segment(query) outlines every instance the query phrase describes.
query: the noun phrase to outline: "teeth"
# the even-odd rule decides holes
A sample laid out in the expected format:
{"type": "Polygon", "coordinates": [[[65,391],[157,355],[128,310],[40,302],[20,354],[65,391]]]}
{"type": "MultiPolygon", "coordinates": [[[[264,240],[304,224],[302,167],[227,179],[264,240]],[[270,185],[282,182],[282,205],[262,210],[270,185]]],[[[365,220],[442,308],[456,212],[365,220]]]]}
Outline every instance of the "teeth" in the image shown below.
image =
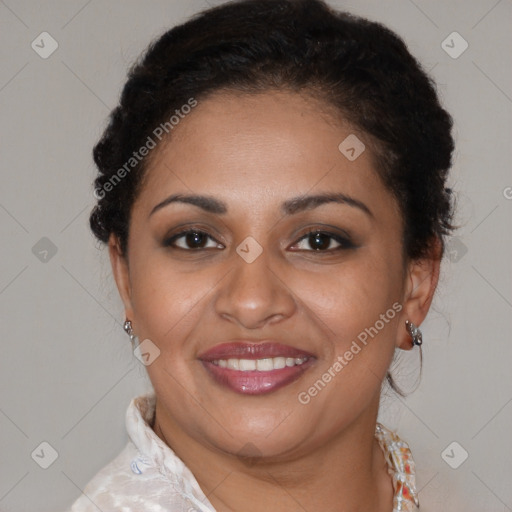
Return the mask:
{"type": "Polygon", "coordinates": [[[256,364],[258,371],[266,371],[273,370],[274,368],[273,363],[273,359],[271,358],[267,358],[265,359],[261,359],[257,360],[256,364]]]}
{"type": "Polygon", "coordinates": [[[237,359],[228,359],[227,362],[227,368],[237,370],[239,370],[239,360],[237,359]]]}
{"type": "Polygon", "coordinates": [[[249,360],[241,359],[240,361],[239,359],[238,369],[242,371],[244,371],[255,370],[257,366],[257,361],[253,360],[249,360]]]}
{"type": "Polygon", "coordinates": [[[277,358],[273,358],[273,365],[274,369],[281,369],[286,367],[286,358],[282,357],[275,357],[277,358]]]}
{"type": "Polygon", "coordinates": [[[221,367],[241,371],[270,371],[276,369],[281,369],[287,367],[298,366],[303,364],[309,358],[305,357],[297,358],[273,357],[275,358],[266,358],[254,360],[244,359],[240,359],[216,360],[211,362],[221,367]]]}

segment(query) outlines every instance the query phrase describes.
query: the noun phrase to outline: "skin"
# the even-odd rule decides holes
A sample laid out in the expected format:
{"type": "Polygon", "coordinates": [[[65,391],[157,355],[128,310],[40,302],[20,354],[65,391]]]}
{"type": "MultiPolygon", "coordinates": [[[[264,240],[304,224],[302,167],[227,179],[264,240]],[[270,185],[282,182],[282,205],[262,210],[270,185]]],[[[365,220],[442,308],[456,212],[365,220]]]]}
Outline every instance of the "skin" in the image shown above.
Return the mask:
{"type": "MultiPolygon", "coordinates": [[[[157,396],[154,430],[188,466],[213,505],[218,511],[391,511],[393,489],[383,454],[374,437],[382,382],[397,347],[408,351],[412,346],[404,320],[420,325],[427,314],[437,284],[440,259],[439,243],[432,256],[415,262],[402,260],[403,221],[397,204],[376,173],[369,138],[332,114],[317,100],[293,92],[275,91],[253,95],[218,93],[201,102],[175,129],[169,142],[153,151],[144,185],[132,208],[127,257],[122,256],[115,235],[108,241],[112,267],[125,310],[140,340],[150,339],[162,352],[147,369],[157,396]],[[271,339],[312,352],[317,360],[296,382],[263,396],[243,396],[217,384],[196,357],[208,348],[237,338],[256,340],[271,339]],[[306,405],[299,402],[298,393],[306,391],[348,350],[358,334],[378,320],[397,301],[403,309],[306,405]],[[331,202],[286,215],[280,205],[294,197],[336,192],[345,194],[365,204],[372,214],[350,205],[331,202]],[[196,205],[174,202],[149,215],[153,208],[172,194],[206,195],[225,203],[226,213],[208,213],[196,205]],[[209,233],[204,249],[179,249],[163,243],[183,225],[209,233]],[[316,230],[342,235],[347,232],[355,247],[348,248],[327,237],[325,249],[316,250],[303,235],[316,230]],[[338,145],[352,132],[367,143],[365,151],[352,163],[339,152],[338,145]],[[254,238],[264,251],[253,263],[247,263],[235,250],[248,235],[254,238]],[[252,452],[260,457],[241,457],[236,454],[252,452]]],[[[174,243],[188,247],[183,237],[174,243]]]]}

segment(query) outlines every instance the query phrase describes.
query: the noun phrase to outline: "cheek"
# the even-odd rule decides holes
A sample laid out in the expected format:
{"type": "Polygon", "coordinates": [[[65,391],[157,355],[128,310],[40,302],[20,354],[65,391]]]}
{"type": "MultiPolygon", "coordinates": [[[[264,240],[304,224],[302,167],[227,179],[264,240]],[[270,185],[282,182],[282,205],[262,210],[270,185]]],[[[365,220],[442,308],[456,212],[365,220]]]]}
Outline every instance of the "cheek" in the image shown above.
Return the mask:
{"type": "Polygon", "coordinates": [[[198,322],[197,314],[201,307],[208,299],[208,291],[214,288],[216,281],[215,276],[202,271],[188,272],[183,272],[178,264],[174,263],[162,253],[148,255],[138,254],[133,259],[134,263],[131,269],[132,293],[132,303],[136,315],[138,327],[146,337],[153,339],[156,344],[164,344],[167,339],[172,338],[175,345],[181,338],[176,333],[184,333],[187,325],[198,322]]]}
{"type": "Polygon", "coordinates": [[[383,279],[382,267],[354,264],[349,270],[312,277],[302,284],[304,290],[309,288],[311,292],[307,304],[311,316],[309,320],[321,329],[324,336],[323,351],[316,370],[305,382],[298,397],[299,403],[304,406],[304,425],[309,424],[309,417],[316,417],[311,411],[317,411],[334,432],[342,424],[368,406],[378,393],[394,353],[396,326],[401,305],[398,301],[400,297],[391,271],[383,279]],[[319,294],[312,290],[323,290],[319,294]]]}
{"type": "Polygon", "coordinates": [[[322,274],[301,274],[300,282],[295,283],[295,289],[301,290],[300,297],[314,322],[318,325],[326,339],[323,364],[330,366],[339,356],[344,357],[353,367],[365,365],[379,374],[384,374],[394,350],[395,335],[398,314],[402,307],[400,303],[400,270],[396,264],[389,263],[394,259],[383,256],[377,257],[369,256],[355,259],[350,264],[322,274]]]}
{"type": "Polygon", "coordinates": [[[362,257],[354,260],[346,265],[340,265],[321,273],[302,273],[294,289],[300,290],[301,298],[309,303],[311,308],[319,315],[328,322],[334,331],[342,333],[352,325],[361,326],[369,321],[373,324],[379,317],[380,313],[384,313],[400,295],[397,269],[392,265],[388,265],[382,256],[378,258],[362,257]]]}

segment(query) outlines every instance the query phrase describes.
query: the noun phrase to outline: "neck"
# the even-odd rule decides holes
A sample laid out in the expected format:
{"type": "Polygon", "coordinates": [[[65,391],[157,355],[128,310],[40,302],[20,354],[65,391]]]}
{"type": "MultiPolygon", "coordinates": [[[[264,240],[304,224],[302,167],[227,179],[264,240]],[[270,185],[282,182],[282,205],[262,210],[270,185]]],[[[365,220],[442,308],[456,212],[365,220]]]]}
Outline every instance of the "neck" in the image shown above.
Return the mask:
{"type": "Polygon", "coordinates": [[[218,512],[231,512],[243,510],[253,512],[295,512],[320,509],[326,512],[392,512],[393,490],[383,453],[374,436],[379,402],[377,397],[371,408],[363,413],[359,418],[324,445],[293,459],[258,459],[238,457],[207,448],[193,439],[171,422],[162,421],[166,418],[157,404],[154,426],[155,433],[179,456],[193,473],[204,493],[218,512]]]}

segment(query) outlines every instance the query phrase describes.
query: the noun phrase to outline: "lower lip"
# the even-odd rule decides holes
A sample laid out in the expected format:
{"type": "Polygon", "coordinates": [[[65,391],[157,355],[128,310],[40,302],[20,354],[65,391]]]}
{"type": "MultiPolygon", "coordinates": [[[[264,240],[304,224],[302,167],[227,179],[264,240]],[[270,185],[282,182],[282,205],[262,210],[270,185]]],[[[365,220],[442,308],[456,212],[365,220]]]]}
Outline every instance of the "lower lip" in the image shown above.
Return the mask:
{"type": "Polygon", "coordinates": [[[269,371],[241,371],[221,367],[208,361],[201,361],[209,373],[214,379],[218,383],[240,394],[253,395],[261,395],[275,391],[297,380],[313,363],[313,358],[310,358],[302,364],[269,371]]]}

